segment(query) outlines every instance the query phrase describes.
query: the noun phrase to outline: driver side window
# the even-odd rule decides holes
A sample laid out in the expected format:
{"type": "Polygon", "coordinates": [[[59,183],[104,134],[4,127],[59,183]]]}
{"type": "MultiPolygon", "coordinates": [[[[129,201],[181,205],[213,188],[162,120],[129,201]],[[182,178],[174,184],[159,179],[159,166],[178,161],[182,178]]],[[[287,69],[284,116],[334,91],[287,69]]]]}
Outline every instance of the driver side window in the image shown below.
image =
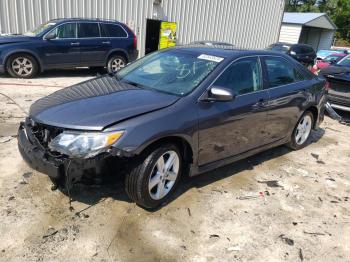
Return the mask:
{"type": "Polygon", "coordinates": [[[236,94],[239,95],[258,91],[262,89],[262,82],[261,69],[259,61],[257,57],[248,57],[250,58],[245,58],[233,63],[221,74],[219,78],[215,81],[214,86],[218,86],[230,89],[236,94]]]}
{"type": "Polygon", "coordinates": [[[75,38],[76,38],[77,34],[77,32],[76,23],[67,23],[56,27],[52,32],[51,30],[50,35],[55,35],[56,37],[54,38],[58,39],[75,38]]]}

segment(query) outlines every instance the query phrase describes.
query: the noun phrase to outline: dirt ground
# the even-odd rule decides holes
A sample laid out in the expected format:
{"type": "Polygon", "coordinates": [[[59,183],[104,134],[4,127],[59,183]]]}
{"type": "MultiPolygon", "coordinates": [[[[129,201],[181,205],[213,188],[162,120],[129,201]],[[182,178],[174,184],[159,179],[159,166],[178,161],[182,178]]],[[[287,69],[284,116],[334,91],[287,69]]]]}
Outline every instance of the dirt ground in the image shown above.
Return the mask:
{"type": "MultiPolygon", "coordinates": [[[[26,116],[14,102],[0,94],[0,261],[350,261],[350,127],[327,118],[318,130],[313,132],[311,144],[299,151],[292,151],[282,146],[194,178],[183,178],[176,195],[171,202],[154,212],[145,211],[129,201],[124,191],[122,180],[100,186],[78,186],[73,193],[73,210],[69,209],[68,197],[59,191],[51,191],[51,182],[46,176],[29,168],[20,157],[15,136],[18,123],[26,116]]],[[[97,73],[89,70],[59,71],[46,73],[35,79],[23,80],[0,77],[0,92],[10,97],[27,111],[33,101],[58,89],[93,77],[97,73]]]]}

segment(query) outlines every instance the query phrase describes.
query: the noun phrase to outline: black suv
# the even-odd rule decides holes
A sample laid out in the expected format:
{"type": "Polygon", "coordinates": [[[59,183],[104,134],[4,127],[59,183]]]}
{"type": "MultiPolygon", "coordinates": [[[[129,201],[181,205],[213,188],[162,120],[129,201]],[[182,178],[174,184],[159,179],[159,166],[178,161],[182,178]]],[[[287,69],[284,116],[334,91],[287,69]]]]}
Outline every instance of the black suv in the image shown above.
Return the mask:
{"type": "Polygon", "coordinates": [[[279,42],[271,45],[266,49],[270,50],[280,52],[287,54],[295,59],[302,64],[308,67],[314,65],[316,57],[316,53],[312,46],[305,44],[295,44],[283,43],[279,42]]]}
{"type": "Polygon", "coordinates": [[[34,76],[38,73],[48,69],[55,69],[79,67],[107,67],[108,72],[114,72],[125,66],[127,63],[136,59],[138,55],[137,48],[137,40],[135,34],[125,24],[115,21],[111,21],[95,19],[84,19],[72,18],[70,19],[55,19],[41,25],[31,31],[27,32],[22,35],[16,35],[0,37],[0,73],[7,72],[13,77],[24,78],[29,78],[34,76]]]}

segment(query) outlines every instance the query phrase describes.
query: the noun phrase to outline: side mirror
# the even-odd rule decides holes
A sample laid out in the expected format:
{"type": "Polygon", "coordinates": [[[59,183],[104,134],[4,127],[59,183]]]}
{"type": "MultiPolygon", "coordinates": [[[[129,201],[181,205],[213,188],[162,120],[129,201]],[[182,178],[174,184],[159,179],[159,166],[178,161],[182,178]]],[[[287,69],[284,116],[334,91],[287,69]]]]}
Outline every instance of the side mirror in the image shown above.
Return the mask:
{"type": "Polygon", "coordinates": [[[207,101],[215,101],[222,102],[231,101],[233,100],[235,96],[232,90],[225,88],[216,86],[212,86],[207,92],[206,97],[202,100],[207,101]]]}
{"type": "Polygon", "coordinates": [[[338,61],[334,60],[329,61],[330,64],[334,64],[338,61]]]}
{"type": "Polygon", "coordinates": [[[58,36],[54,33],[52,34],[50,34],[46,35],[44,39],[46,40],[50,40],[58,38],[56,37],[58,36]]]}

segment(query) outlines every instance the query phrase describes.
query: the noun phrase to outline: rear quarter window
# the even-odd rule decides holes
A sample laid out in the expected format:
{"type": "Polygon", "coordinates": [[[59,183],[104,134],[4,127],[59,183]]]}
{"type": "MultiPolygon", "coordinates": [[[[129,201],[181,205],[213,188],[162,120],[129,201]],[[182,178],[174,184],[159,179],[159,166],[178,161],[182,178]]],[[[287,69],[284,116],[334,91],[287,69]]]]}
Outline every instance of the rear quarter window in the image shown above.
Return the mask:
{"type": "Polygon", "coordinates": [[[115,24],[101,24],[102,28],[103,28],[102,32],[102,36],[113,37],[127,37],[127,33],[123,27],[122,29],[122,26],[115,24]]]}

